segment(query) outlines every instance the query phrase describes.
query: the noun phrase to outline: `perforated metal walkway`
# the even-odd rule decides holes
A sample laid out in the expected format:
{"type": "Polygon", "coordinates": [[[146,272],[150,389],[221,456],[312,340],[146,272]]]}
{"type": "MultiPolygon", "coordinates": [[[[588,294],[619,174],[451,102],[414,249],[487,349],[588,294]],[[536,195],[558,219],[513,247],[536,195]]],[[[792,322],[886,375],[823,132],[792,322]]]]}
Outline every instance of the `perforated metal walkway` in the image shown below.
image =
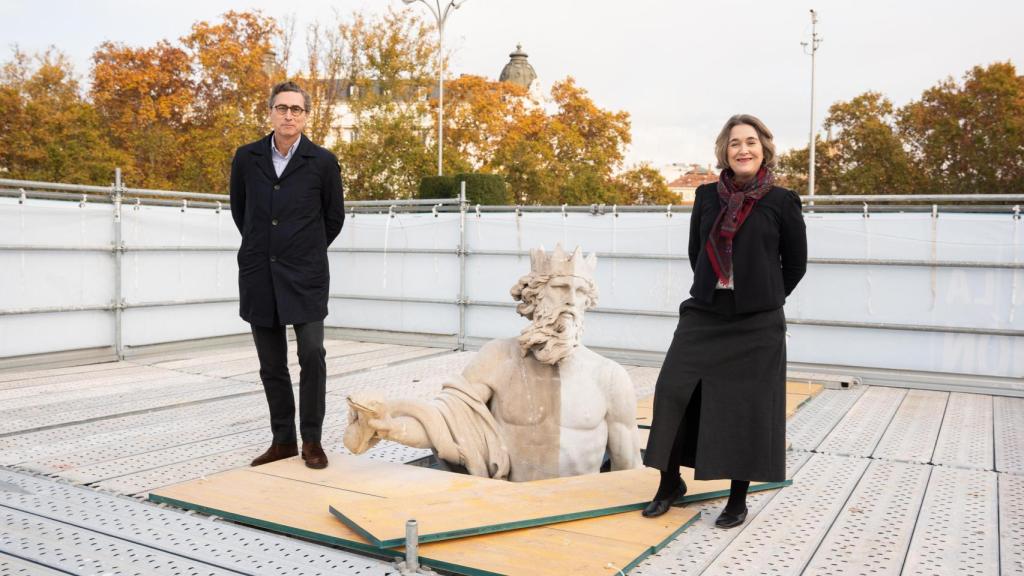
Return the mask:
{"type": "MultiPolygon", "coordinates": [[[[150,504],[141,499],[149,490],[247,464],[269,441],[266,410],[251,344],[155,355],[125,362],[0,374],[0,576],[28,574],[398,574],[388,562],[150,504]]],[[[712,527],[722,501],[703,504],[701,520],[670,545],[631,572],[644,575],[723,574],[1024,574],[1024,399],[929,391],[861,387],[850,390],[827,390],[803,406],[789,422],[791,488],[750,496],[750,520],[738,530],[726,531],[712,527]]],[[[439,388],[439,375],[459,372],[472,354],[394,345],[332,341],[328,342],[328,415],[325,445],[341,452],[347,393],[371,388],[388,395],[429,397],[439,388]]],[[[367,457],[403,462],[423,456],[424,452],[384,442],[367,457]]],[[[640,396],[652,393],[657,369],[630,367],[630,371],[640,396]]]]}

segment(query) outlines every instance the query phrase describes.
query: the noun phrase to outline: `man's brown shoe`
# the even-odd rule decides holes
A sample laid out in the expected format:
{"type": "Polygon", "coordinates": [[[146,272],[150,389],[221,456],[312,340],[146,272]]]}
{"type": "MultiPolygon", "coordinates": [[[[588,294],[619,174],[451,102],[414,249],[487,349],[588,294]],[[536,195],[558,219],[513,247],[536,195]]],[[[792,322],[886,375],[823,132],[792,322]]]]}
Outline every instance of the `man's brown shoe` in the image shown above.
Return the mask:
{"type": "Polygon", "coordinates": [[[302,457],[307,467],[315,469],[322,469],[328,466],[328,460],[320,442],[308,442],[304,441],[302,445],[302,457]]]}
{"type": "Polygon", "coordinates": [[[266,451],[251,462],[252,467],[258,466],[272,462],[292,457],[298,454],[298,448],[297,443],[272,443],[270,447],[266,451]]]}

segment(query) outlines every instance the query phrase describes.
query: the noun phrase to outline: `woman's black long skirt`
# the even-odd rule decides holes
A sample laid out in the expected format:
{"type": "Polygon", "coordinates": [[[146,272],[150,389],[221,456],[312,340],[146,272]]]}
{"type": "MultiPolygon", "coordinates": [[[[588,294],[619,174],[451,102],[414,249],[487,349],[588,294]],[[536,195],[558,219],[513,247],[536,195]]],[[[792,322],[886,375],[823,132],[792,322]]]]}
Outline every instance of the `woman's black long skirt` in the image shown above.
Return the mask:
{"type": "Polygon", "coordinates": [[[681,304],[679,322],[656,385],[652,426],[644,459],[647,466],[665,471],[680,465],[695,468],[695,479],[727,479],[776,482],[785,480],[785,377],[786,371],[785,316],[782,308],[747,314],[735,314],[732,290],[717,290],[713,305],[704,305],[691,300],[681,304]]]}

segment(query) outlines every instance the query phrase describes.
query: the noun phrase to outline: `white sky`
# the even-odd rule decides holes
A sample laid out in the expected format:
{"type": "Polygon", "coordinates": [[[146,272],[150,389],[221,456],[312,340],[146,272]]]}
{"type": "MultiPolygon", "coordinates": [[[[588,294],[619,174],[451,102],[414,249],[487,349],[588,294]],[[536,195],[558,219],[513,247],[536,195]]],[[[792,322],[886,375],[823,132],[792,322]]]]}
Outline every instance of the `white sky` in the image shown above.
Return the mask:
{"type": "MultiPolygon", "coordinates": [[[[815,2],[732,0],[689,2],[678,0],[469,0],[448,19],[446,45],[454,50],[450,71],[496,78],[517,43],[521,42],[544,87],[570,74],[603,108],[630,112],[634,135],[626,162],[650,161],[658,166],[671,162],[711,163],[714,136],[730,114],[745,112],[760,116],[774,132],[781,150],[806,145],[809,125],[810,60],[799,44],[810,37],[809,7],[819,12],[818,32],[824,40],[818,52],[815,116],[818,126],[831,103],[871,90],[883,92],[898,106],[918,97],[922,91],[950,75],[958,79],[972,66],[1010,60],[1024,74],[1024,0],[819,0],[815,2]]],[[[273,18],[295,13],[300,31],[315,18],[330,24],[335,10],[345,14],[357,9],[380,11],[389,5],[403,7],[401,0],[308,0],[290,3],[261,0],[183,0],[160,2],[134,0],[50,1],[4,0],[0,5],[0,46],[15,45],[31,52],[54,45],[70,55],[80,76],[87,76],[91,51],[104,39],[144,46],[185,35],[196,20],[213,20],[227,10],[259,9],[273,18]]],[[[407,8],[427,15],[427,8],[418,2],[407,8]]],[[[292,58],[305,58],[299,49],[292,58]]]]}

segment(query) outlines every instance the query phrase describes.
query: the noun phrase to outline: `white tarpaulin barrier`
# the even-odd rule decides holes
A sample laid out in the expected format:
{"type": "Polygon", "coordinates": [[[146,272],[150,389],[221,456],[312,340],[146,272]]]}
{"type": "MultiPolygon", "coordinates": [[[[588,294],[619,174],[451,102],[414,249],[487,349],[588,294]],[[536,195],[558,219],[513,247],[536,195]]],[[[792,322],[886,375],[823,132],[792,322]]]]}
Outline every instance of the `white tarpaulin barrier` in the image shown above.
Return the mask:
{"type": "MultiPolygon", "coordinates": [[[[525,322],[514,313],[508,288],[529,269],[528,249],[559,244],[598,252],[599,306],[587,317],[585,341],[590,346],[638,352],[664,352],[671,339],[678,305],[686,296],[692,277],[686,255],[689,213],[643,212],[478,212],[468,209],[463,233],[458,212],[350,214],[331,252],[332,296],[327,326],[429,334],[462,335],[468,342],[517,334],[525,322]]],[[[807,276],[788,301],[790,362],[1018,378],[1024,377],[1024,239],[1023,224],[1011,214],[941,213],[936,217],[929,213],[806,213],[811,262],[807,276]]],[[[112,345],[114,331],[114,225],[111,205],[0,197],[0,358],[112,345]]],[[[228,210],[128,205],[123,206],[121,284],[123,304],[122,339],[124,347],[248,332],[238,316],[235,253],[239,238],[228,210]]]]}

